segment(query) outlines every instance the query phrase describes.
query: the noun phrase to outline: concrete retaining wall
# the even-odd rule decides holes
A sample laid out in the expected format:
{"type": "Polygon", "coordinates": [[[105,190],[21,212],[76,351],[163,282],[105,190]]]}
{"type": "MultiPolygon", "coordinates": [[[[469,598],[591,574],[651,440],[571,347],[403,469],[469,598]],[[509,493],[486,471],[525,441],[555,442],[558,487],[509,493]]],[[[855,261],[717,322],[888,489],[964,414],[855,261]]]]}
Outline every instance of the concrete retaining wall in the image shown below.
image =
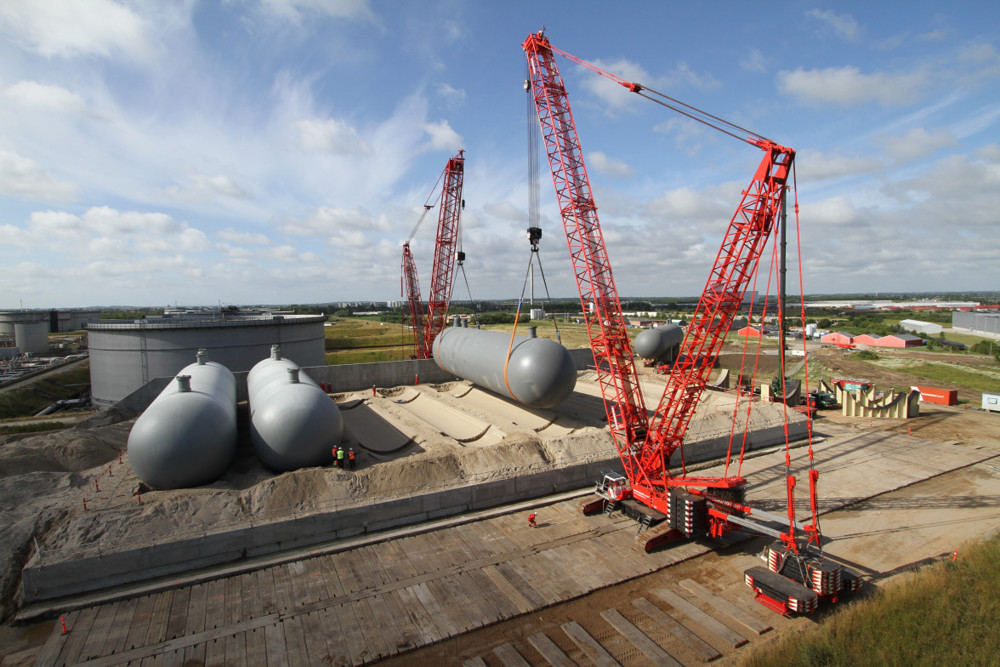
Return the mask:
{"type": "MultiPolygon", "coordinates": [[[[622,472],[621,463],[609,444],[609,458],[482,483],[319,513],[230,529],[209,534],[109,553],[93,554],[62,562],[47,562],[36,554],[22,571],[24,603],[52,599],[141,581],[321,543],[523,501],[591,486],[606,471],[622,472]]],[[[685,453],[688,465],[724,457],[728,444],[728,437],[718,437],[690,444],[685,453]]],[[[760,449],[783,442],[783,427],[775,427],[753,433],[750,449],[760,449]]],[[[805,422],[789,424],[790,435],[797,439],[805,434],[805,422]]]]}
{"type": "MultiPolygon", "coordinates": [[[[379,387],[394,387],[414,384],[419,380],[421,384],[450,382],[459,379],[440,369],[433,359],[326,366],[315,366],[302,368],[307,375],[321,385],[328,386],[331,393],[340,393],[370,389],[373,384],[379,387]]],[[[137,413],[143,412],[169,382],[171,378],[163,377],[153,379],[118,402],[115,406],[137,413]]],[[[579,348],[568,350],[579,371],[593,366],[593,357],[589,348],[579,348]]],[[[236,372],[238,401],[247,401],[246,372],[236,372]]]]}
{"type": "Polygon", "coordinates": [[[57,598],[132,583],[291,549],[378,531],[588,487],[606,470],[622,471],[620,461],[616,458],[572,465],[565,468],[532,473],[513,478],[437,491],[401,499],[395,499],[254,525],[109,553],[96,554],[61,562],[49,562],[36,554],[22,571],[24,603],[57,598]]]}

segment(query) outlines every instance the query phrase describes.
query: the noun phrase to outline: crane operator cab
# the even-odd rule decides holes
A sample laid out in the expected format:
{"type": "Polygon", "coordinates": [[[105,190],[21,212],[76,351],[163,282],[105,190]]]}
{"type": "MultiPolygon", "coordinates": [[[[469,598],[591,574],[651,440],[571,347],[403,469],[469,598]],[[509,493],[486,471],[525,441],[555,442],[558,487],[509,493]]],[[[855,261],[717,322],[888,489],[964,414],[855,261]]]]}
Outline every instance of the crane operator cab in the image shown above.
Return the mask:
{"type": "Polygon", "coordinates": [[[613,502],[621,502],[626,496],[627,484],[627,480],[623,475],[612,472],[606,472],[601,480],[596,483],[596,493],[608,501],[613,502]]]}

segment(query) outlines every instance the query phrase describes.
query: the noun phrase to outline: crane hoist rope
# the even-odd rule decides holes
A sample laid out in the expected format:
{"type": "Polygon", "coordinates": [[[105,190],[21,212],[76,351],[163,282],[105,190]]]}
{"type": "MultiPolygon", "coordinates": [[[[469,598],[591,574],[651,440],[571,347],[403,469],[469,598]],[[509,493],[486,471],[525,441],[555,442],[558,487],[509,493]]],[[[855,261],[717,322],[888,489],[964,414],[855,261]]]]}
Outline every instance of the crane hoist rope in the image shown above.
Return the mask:
{"type": "MultiPolygon", "coordinates": [[[[526,110],[527,145],[529,160],[529,190],[528,213],[529,226],[527,232],[530,247],[528,263],[515,315],[515,319],[504,365],[504,382],[509,394],[513,395],[508,382],[508,368],[512,352],[525,292],[529,282],[529,278],[533,278],[533,262],[537,261],[546,295],[546,303],[551,303],[551,298],[543,268],[539,246],[543,234],[539,223],[538,202],[539,196],[538,173],[538,125],[535,121],[537,117],[534,111],[534,103],[530,93],[530,78],[525,78],[524,83],[527,103],[526,110]]],[[[553,319],[557,342],[561,343],[561,334],[558,327],[558,321],[553,319]]]]}

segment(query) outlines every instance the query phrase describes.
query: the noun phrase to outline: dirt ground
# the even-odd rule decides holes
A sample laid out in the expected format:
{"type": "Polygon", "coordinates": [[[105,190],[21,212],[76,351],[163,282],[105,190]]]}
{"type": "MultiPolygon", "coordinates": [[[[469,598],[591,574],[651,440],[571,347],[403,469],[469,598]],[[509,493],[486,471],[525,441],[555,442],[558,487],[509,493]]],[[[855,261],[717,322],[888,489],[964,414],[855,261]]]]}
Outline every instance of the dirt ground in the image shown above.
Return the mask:
{"type": "MultiPolygon", "coordinates": [[[[924,382],[913,375],[899,372],[863,361],[851,358],[856,351],[830,348],[824,348],[819,351],[819,359],[825,367],[835,370],[840,376],[872,380],[879,388],[906,387],[921,384],[927,384],[944,389],[958,391],[958,400],[974,407],[980,407],[982,391],[959,384],[938,381],[924,382]]],[[[917,351],[913,350],[900,351],[881,349],[877,353],[884,357],[898,356],[916,360],[955,363],[970,367],[997,367],[990,357],[970,355],[958,356],[954,354],[917,351]]],[[[811,378],[811,382],[816,382],[819,378],[811,378]]],[[[996,389],[1000,392],[1000,382],[996,389]]]]}
{"type": "MultiPolygon", "coordinates": [[[[98,548],[107,550],[217,530],[242,522],[285,518],[294,513],[332,510],[338,506],[519,474],[525,472],[614,457],[597,388],[584,372],[572,399],[546,413],[561,425],[535,431],[523,408],[504,404],[509,410],[484,411],[503,400],[493,396],[486,408],[452,395],[467,395],[468,382],[380,389],[376,398],[366,391],[334,396],[343,406],[361,401],[402,427],[412,443],[398,451],[378,455],[353,443],[358,453],[357,470],[348,471],[329,466],[275,474],[260,463],[243,428],[235,459],[225,474],[212,484],[192,489],[152,491],[144,487],[128,465],[127,438],[136,416],[105,410],[64,431],[20,437],[0,445],[0,508],[4,512],[6,538],[0,549],[0,618],[9,618],[19,597],[20,571],[38,547],[49,560],[71,559],[98,548]],[[407,406],[426,403],[431,412],[480,421],[503,434],[490,446],[461,442],[440,431],[449,425],[430,424],[407,406]]],[[[690,440],[719,437],[729,432],[728,415],[712,409],[719,396],[708,396],[691,428],[690,440]]],[[[770,404],[754,406],[753,428],[766,428],[780,422],[782,412],[770,404]]],[[[244,404],[240,424],[247,424],[244,404]]],[[[657,375],[653,385],[664,381],[657,375]]]]}
{"type": "MultiPolygon", "coordinates": [[[[952,548],[960,550],[968,542],[1000,531],[1000,515],[996,500],[1000,495],[1000,458],[936,477],[838,511],[824,518],[824,535],[833,535],[834,545],[847,555],[878,554],[864,558],[875,567],[864,569],[869,584],[848,599],[863,599],[894,578],[908,574],[928,559],[950,557],[952,548]],[[859,530],[861,514],[865,516],[864,528],[859,530]]],[[[763,619],[774,628],[735,651],[721,649],[723,657],[712,664],[738,664],[756,647],[766,645],[791,632],[801,632],[821,624],[838,607],[825,605],[813,616],[783,617],[755,604],[741,577],[744,569],[761,563],[756,556],[771,538],[756,538],[664,569],[531,614],[480,629],[441,643],[379,662],[385,666],[461,664],[464,660],[481,657],[488,666],[501,664],[491,650],[509,642],[526,655],[532,655],[526,638],[542,631],[550,637],[562,636],[561,625],[575,620],[602,643],[619,641],[601,616],[601,611],[614,608],[627,614],[633,600],[650,596],[650,590],[691,579],[717,590],[721,583],[725,599],[763,619]]],[[[871,429],[893,430],[943,442],[981,443],[1000,453],[1000,421],[997,416],[967,409],[934,406],[925,410],[921,417],[910,420],[883,420],[874,422],[841,417],[838,413],[826,412],[814,423],[817,436],[831,436],[871,429]]],[[[640,656],[621,664],[648,665],[648,660],[640,656]]]]}
{"type": "MultiPolygon", "coordinates": [[[[68,545],[131,532],[175,530],[200,521],[236,520],[245,516],[402,491],[412,486],[452,483],[501,470],[514,475],[520,466],[550,465],[573,457],[604,454],[609,446],[606,431],[599,422],[583,426],[571,437],[547,440],[529,432],[515,432],[488,453],[455,443],[438,447],[439,435],[420,425],[416,442],[400,453],[378,458],[362,452],[357,475],[331,469],[307,469],[275,477],[254,461],[252,449],[243,444],[230,470],[216,483],[200,489],[158,492],[145,498],[143,508],[132,507],[138,481],[120,460],[134,416],[104,412],[68,431],[34,436],[0,446],[0,508],[4,515],[5,542],[0,552],[2,618],[13,612],[21,565],[29,558],[36,538],[45,546],[68,545]],[[100,497],[94,482],[101,484],[100,495],[119,498],[120,509],[128,505],[127,516],[113,508],[83,512],[81,497],[100,497]],[[380,463],[377,476],[370,466],[380,463]]],[[[715,554],[544,610],[388,661],[392,664],[452,663],[455,655],[480,655],[483,649],[573,619],[588,627],[588,618],[597,624],[600,610],[628,604],[657,577],[711,581],[715,577],[733,577],[733,565],[752,560],[752,543],[728,554],[715,554]]],[[[979,391],[935,382],[940,387],[957,389],[965,407],[922,407],[921,417],[913,420],[884,420],[868,426],[908,433],[931,440],[996,446],[1000,437],[998,417],[969,408],[979,404],[979,391]]],[[[851,359],[847,350],[824,350],[820,356],[825,366],[847,376],[869,378],[881,386],[915,385],[914,377],[851,359]]],[[[823,411],[815,424],[816,433],[831,435],[866,427],[867,421],[841,417],[837,411],[823,411]]],[[[777,620],[775,629],[807,627],[820,618],[777,620]]],[[[391,389],[379,396],[386,410],[406,417],[394,403],[391,389]]],[[[0,633],[0,655],[7,635],[17,632],[5,626],[0,633]]],[[[363,392],[337,397],[344,402],[366,397],[363,392]]],[[[589,412],[592,402],[583,402],[589,412]]]]}

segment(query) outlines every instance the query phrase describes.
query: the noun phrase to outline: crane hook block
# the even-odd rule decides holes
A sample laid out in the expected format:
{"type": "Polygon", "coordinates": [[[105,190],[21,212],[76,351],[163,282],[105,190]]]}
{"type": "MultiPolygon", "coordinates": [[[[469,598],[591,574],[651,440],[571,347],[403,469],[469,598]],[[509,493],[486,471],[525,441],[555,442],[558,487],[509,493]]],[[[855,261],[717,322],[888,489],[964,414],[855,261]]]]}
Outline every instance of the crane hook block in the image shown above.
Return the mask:
{"type": "Polygon", "coordinates": [[[533,246],[537,246],[542,237],[542,229],[538,227],[529,227],[527,231],[530,244],[533,246]]]}

